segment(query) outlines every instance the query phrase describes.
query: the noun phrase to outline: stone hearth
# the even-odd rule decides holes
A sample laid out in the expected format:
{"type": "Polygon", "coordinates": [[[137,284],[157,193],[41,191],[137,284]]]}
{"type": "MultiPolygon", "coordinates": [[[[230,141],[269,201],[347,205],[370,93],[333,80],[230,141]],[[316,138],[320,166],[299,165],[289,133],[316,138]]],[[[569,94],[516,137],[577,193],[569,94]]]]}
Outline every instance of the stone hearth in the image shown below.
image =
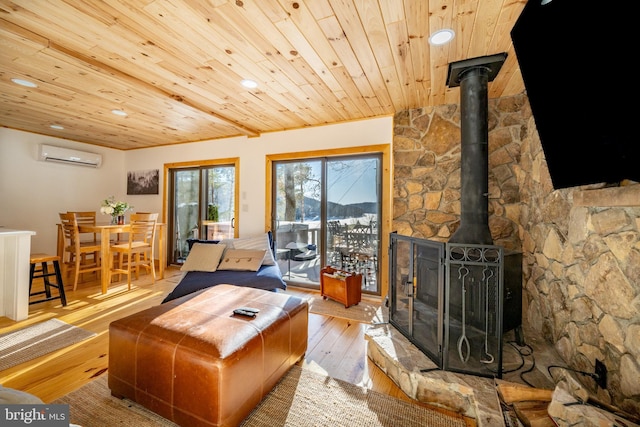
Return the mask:
{"type": "Polygon", "coordinates": [[[438,370],[436,364],[432,361],[391,325],[383,324],[370,327],[364,335],[368,342],[367,351],[368,357],[379,367],[410,397],[418,401],[447,409],[477,420],[478,426],[497,426],[504,425],[500,404],[493,379],[438,370]],[[434,369],[428,372],[420,371],[434,369]]]}
{"type": "MultiPolygon", "coordinates": [[[[403,392],[417,401],[444,408],[474,419],[479,427],[506,426],[496,386],[499,380],[483,377],[440,370],[430,359],[389,323],[370,325],[365,333],[368,357],[396,383],[403,392]]],[[[548,366],[566,366],[556,351],[540,337],[536,337],[531,331],[525,330],[525,341],[530,348],[531,356],[521,356],[517,349],[523,350],[527,348],[516,346],[513,330],[505,335],[505,343],[514,343],[510,345],[504,344],[503,361],[504,374],[502,380],[527,386],[531,385],[537,388],[555,389],[554,399],[549,407],[557,412],[560,407],[563,413],[553,414],[561,425],[573,425],[568,420],[581,419],[587,408],[592,411],[596,425],[607,426],[616,426],[615,419],[611,414],[596,410],[593,406],[577,405],[563,405],[568,400],[584,399],[589,393],[569,372],[559,369],[552,369],[553,379],[548,372],[548,366]],[[568,387],[572,392],[565,392],[568,387]]],[[[383,309],[383,318],[388,321],[388,310],[383,309]]]]}

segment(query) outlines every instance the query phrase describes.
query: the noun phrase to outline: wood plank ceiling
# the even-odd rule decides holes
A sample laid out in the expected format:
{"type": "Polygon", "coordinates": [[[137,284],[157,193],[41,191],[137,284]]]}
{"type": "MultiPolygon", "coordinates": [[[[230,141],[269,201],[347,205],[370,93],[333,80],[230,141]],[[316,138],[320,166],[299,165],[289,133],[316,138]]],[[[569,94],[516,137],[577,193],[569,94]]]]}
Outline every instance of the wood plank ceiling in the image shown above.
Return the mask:
{"type": "Polygon", "coordinates": [[[449,62],[504,52],[509,56],[497,77],[489,86],[490,99],[524,92],[524,87],[509,33],[525,4],[525,0],[111,0],[0,0],[0,126],[43,134],[124,150],[237,136],[253,137],[265,133],[391,115],[400,110],[459,102],[459,88],[448,88],[446,82],[449,62]],[[448,27],[455,31],[455,40],[444,46],[432,46],[427,42],[431,32],[448,27]],[[12,77],[36,82],[37,88],[22,87],[11,82],[12,77]],[[253,79],[259,84],[254,90],[240,86],[241,79],[253,79]],[[110,113],[119,108],[128,114],[125,118],[110,113]],[[62,130],[51,129],[52,124],[61,125],[62,130]]]}

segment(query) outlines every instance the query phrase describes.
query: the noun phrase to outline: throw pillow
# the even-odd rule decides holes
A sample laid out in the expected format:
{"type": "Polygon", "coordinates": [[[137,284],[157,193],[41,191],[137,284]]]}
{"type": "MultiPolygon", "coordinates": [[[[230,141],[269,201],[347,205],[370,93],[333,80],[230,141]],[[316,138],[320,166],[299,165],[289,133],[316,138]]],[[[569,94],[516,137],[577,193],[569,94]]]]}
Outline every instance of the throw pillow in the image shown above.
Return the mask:
{"type": "Polygon", "coordinates": [[[229,248],[240,249],[247,249],[264,250],[266,251],[265,256],[262,262],[263,265],[276,265],[276,262],[270,247],[269,237],[267,233],[252,237],[229,239],[223,239],[220,243],[226,244],[229,248]]]}
{"type": "Polygon", "coordinates": [[[215,272],[225,249],[227,245],[221,244],[216,244],[194,243],[184,263],[179,270],[184,271],[192,271],[215,272]]]}
{"type": "Polygon", "coordinates": [[[263,260],[267,251],[263,250],[239,249],[227,249],[224,254],[223,258],[218,267],[219,270],[230,270],[253,271],[258,271],[263,262],[263,260]]]}

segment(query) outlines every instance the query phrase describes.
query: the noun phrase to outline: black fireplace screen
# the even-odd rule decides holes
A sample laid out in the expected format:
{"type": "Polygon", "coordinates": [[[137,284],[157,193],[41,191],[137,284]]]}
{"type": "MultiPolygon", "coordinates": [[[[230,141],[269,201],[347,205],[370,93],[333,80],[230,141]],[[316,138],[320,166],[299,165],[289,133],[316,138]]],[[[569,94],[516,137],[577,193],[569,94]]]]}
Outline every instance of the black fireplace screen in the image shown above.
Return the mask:
{"type": "MultiPolygon", "coordinates": [[[[436,363],[440,369],[489,377],[502,377],[502,333],[520,325],[520,313],[514,314],[514,307],[508,308],[508,318],[504,320],[505,302],[522,304],[510,289],[505,295],[504,276],[505,259],[503,250],[500,246],[438,242],[398,235],[391,233],[390,302],[390,323],[436,363]]],[[[521,283],[513,286],[519,288],[521,297],[521,283]]]]}

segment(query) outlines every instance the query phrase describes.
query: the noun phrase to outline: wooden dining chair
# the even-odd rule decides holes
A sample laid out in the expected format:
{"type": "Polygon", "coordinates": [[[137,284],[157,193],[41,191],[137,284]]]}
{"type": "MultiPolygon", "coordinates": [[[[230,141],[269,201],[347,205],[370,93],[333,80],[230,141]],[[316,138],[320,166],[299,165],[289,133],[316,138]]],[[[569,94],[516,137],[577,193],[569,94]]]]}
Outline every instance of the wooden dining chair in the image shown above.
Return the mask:
{"type": "Polygon", "coordinates": [[[64,276],[68,277],[70,271],[73,271],[74,277],[74,282],[73,289],[76,290],[80,275],[84,273],[96,272],[100,272],[100,243],[91,241],[82,242],[75,213],[59,213],[64,239],[63,261],[62,261],[64,276]]]}
{"type": "MultiPolygon", "coordinates": [[[[76,217],[76,221],[78,225],[87,225],[96,226],[96,216],[97,216],[95,211],[67,211],[67,213],[73,213],[76,217]]],[[[98,240],[98,234],[94,232],[89,233],[81,233],[81,237],[83,237],[83,241],[88,240],[95,242],[99,241],[98,240]]]]}
{"type": "MultiPolygon", "coordinates": [[[[67,213],[74,213],[76,217],[76,221],[79,226],[85,225],[94,226],[96,225],[96,218],[97,216],[95,211],[67,211],[67,213]]],[[[88,245],[92,244],[96,245],[100,245],[99,233],[93,232],[80,232],[80,238],[81,244],[88,245]]],[[[92,262],[96,262],[99,257],[100,252],[92,253],[92,262]]],[[[86,264],[87,259],[90,254],[84,253],[81,262],[86,264]]]]}
{"type": "Polygon", "coordinates": [[[108,283],[110,283],[113,275],[119,275],[123,274],[127,275],[128,283],[128,289],[131,289],[131,280],[132,272],[134,272],[138,280],[140,268],[145,268],[152,276],[152,282],[155,283],[155,273],[154,250],[155,236],[158,213],[134,213],[130,215],[130,230],[128,234],[128,241],[110,246],[109,261],[109,274],[108,283]]]}

